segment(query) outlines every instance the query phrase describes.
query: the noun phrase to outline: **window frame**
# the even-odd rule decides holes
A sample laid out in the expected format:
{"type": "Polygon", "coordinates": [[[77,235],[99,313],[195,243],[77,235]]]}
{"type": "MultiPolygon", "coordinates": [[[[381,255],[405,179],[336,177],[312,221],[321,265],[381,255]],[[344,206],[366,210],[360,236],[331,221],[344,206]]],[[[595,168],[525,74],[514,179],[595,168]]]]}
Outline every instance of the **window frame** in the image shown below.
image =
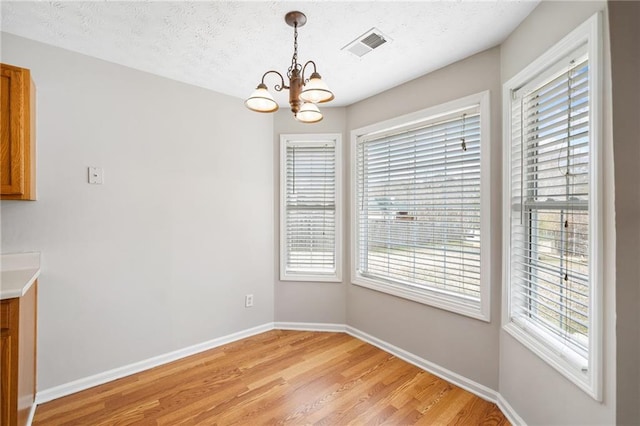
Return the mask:
{"type": "Polygon", "coordinates": [[[280,134],[280,141],[280,239],[280,263],[280,281],[320,282],[342,282],[342,218],[343,214],[342,201],[342,135],[338,133],[315,133],[313,134],[280,134]],[[287,157],[287,144],[292,143],[299,145],[312,145],[329,141],[335,145],[334,156],[335,172],[335,233],[334,250],[335,269],[333,273],[318,273],[310,272],[302,273],[288,272],[286,267],[287,259],[286,249],[287,239],[286,231],[287,227],[286,189],[287,179],[286,163],[287,157]]]}
{"type": "Polygon", "coordinates": [[[490,93],[488,90],[451,101],[391,119],[356,129],[351,131],[350,184],[351,230],[350,234],[351,252],[351,283],[356,285],[480,320],[490,323],[491,275],[491,231],[490,227],[491,209],[491,189],[490,180],[491,174],[490,93]],[[358,237],[357,165],[358,157],[357,147],[360,138],[377,134],[382,134],[404,128],[415,128],[474,106],[479,106],[480,116],[480,190],[481,194],[480,209],[480,236],[487,243],[481,244],[480,259],[480,300],[478,304],[436,289],[421,289],[399,285],[369,277],[362,276],[358,271],[359,254],[358,237]]]}
{"type": "Polygon", "coordinates": [[[513,77],[503,84],[503,279],[502,328],[518,341],[596,400],[602,401],[602,359],[603,255],[603,205],[602,191],[603,185],[602,162],[602,60],[601,17],[599,12],[582,24],[513,77]],[[511,154],[512,146],[511,137],[512,119],[511,115],[512,93],[527,85],[548,75],[561,60],[585,45],[589,64],[589,153],[590,157],[589,172],[589,278],[590,282],[588,374],[581,374],[582,358],[562,344],[550,333],[530,322],[525,325],[518,324],[511,319],[515,309],[512,305],[511,264],[511,224],[513,209],[511,205],[511,154]]]}

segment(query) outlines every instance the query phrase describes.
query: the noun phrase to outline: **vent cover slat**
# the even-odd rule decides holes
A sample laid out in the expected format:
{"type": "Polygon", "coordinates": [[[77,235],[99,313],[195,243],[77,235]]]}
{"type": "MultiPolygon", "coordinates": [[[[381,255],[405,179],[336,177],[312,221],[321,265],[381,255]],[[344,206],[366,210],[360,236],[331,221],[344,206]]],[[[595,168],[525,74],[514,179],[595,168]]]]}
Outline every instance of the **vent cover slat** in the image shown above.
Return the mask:
{"type": "Polygon", "coordinates": [[[342,48],[342,50],[346,50],[359,57],[361,57],[384,44],[392,41],[377,28],[371,28],[371,29],[342,48]]]}
{"type": "Polygon", "coordinates": [[[372,33],[366,37],[361,40],[362,43],[366,45],[372,49],[374,49],[379,46],[386,42],[386,41],[381,35],[374,33],[372,33]]]}

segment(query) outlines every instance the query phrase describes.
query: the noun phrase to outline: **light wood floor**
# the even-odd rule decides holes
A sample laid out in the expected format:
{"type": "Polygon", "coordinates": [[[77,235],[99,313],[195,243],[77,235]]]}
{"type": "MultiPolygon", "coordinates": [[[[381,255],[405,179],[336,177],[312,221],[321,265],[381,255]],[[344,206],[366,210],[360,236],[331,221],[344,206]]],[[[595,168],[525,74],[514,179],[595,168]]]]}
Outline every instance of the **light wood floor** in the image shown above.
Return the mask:
{"type": "Polygon", "coordinates": [[[505,425],[509,424],[495,404],[483,400],[375,347],[343,333],[287,331],[276,330],[248,338],[37,406],[33,425],[193,425],[256,425],[260,424],[371,425],[377,424],[400,425],[420,424],[433,425],[505,425]]]}

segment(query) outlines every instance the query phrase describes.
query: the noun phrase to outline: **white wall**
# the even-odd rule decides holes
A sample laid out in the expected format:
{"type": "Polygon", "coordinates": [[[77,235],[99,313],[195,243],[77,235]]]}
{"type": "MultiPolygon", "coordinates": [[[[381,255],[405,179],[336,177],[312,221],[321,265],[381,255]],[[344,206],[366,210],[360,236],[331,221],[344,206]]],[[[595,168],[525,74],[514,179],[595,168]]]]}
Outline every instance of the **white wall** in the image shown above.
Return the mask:
{"type": "MultiPolygon", "coordinates": [[[[276,237],[274,249],[275,273],[275,322],[304,322],[342,324],[346,324],[346,284],[349,279],[343,268],[343,283],[279,281],[279,241],[276,237]]],[[[329,133],[337,133],[342,134],[343,151],[343,160],[347,158],[346,146],[348,142],[346,134],[346,108],[333,108],[320,105],[324,120],[315,124],[306,124],[296,121],[288,108],[283,108],[274,115],[274,181],[275,187],[274,192],[275,218],[275,235],[279,235],[279,200],[280,194],[279,170],[280,148],[280,134],[329,133]]],[[[343,264],[347,264],[348,235],[343,227],[343,240],[345,244],[343,248],[343,264]]],[[[343,161],[343,195],[348,184],[348,175],[347,161],[343,161]]],[[[343,203],[343,224],[348,221],[348,204],[346,198],[343,203]]]]}
{"type": "MultiPolygon", "coordinates": [[[[491,193],[491,225],[496,231],[486,243],[491,245],[491,324],[365,288],[349,284],[347,296],[347,320],[348,324],[488,387],[498,390],[498,348],[500,289],[500,195],[499,190],[491,193]]],[[[491,188],[500,188],[501,153],[500,144],[500,56],[498,48],[493,48],[347,107],[348,126],[351,130],[490,89],[491,105],[491,188]]],[[[346,276],[350,277],[350,271],[346,270],[346,276]]]]}
{"type": "Polygon", "coordinates": [[[616,347],[615,324],[615,282],[615,242],[612,144],[610,67],[606,2],[542,2],[508,38],[501,47],[502,83],[509,79],[596,12],[603,11],[604,55],[604,142],[603,146],[604,176],[604,296],[604,399],[601,404],[593,399],[505,332],[500,333],[500,393],[528,424],[560,425],[615,424],[615,380],[615,351],[616,347]]]}
{"type": "Polygon", "coordinates": [[[2,253],[37,250],[42,252],[42,270],[39,292],[38,386],[41,390],[268,322],[273,320],[273,118],[249,112],[241,100],[10,35],[2,34],[2,62],[30,68],[37,87],[37,170],[38,202],[2,201],[2,253]],[[105,185],[87,184],[88,165],[104,167],[105,185]],[[256,307],[245,309],[244,294],[254,293],[256,307]]]}

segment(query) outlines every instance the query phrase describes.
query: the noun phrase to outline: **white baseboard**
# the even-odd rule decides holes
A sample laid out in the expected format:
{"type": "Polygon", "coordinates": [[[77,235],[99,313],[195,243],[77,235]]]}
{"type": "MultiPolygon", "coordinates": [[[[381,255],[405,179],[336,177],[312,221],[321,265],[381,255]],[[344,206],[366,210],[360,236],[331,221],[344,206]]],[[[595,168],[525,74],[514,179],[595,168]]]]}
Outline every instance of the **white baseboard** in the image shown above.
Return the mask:
{"type": "Polygon", "coordinates": [[[443,379],[478,396],[493,403],[497,403],[497,392],[483,385],[427,360],[407,351],[350,326],[346,326],[347,333],[353,336],[371,344],[395,356],[443,379]]]}
{"type": "Polygon", "coordinates": [[[517,426],[526,426],[525,422],[517,413],[509,403],[503,398],[501,394],[498,394],[498,398],[497,405],[512,425],[517,426]]]}
{"type": "Polygon", "coordinates": [[[37,392],[35,403],[32,407],[27,425],[31,425],[37,404],[43,403],[158,366],[226,344],[274,329],[289,330],[335,332],[344,332],[379,348],[474,394],[484,399],[497,404],[507,418],[513,425],[526,426],[525,422],[499,393],[483,385],[398,347],[366,333],[358,329],[344,324],[322,323],[276,322],[265,324],[217,338],[208,341],[101,373],[41,391],[37,392]]]}
{"type": "Polygon", "coordinates": [[[27,426],[31,426],[33,421],[37,405],[37,404],[34,400],[34,402],[31,406],[27,420],[26,424],[27,426]]]}
{"type": "Polygon", "coordinates": [[[36,404],[40,404],[65,396],[133,374],[192,355],[226,344],[258,334],[274,329],[274,323],[268,323],[217,338],[201,343],[117,368],[37,392],[36,397],[36,404]]]}
{"type": "Polygon", "coordinates": [[[287,330],[314,331],[337,332],[346,332],[346,325],[342,324],[326,323],[310,323],[288,322],[274,322],[274,329],[287,330]]]}

